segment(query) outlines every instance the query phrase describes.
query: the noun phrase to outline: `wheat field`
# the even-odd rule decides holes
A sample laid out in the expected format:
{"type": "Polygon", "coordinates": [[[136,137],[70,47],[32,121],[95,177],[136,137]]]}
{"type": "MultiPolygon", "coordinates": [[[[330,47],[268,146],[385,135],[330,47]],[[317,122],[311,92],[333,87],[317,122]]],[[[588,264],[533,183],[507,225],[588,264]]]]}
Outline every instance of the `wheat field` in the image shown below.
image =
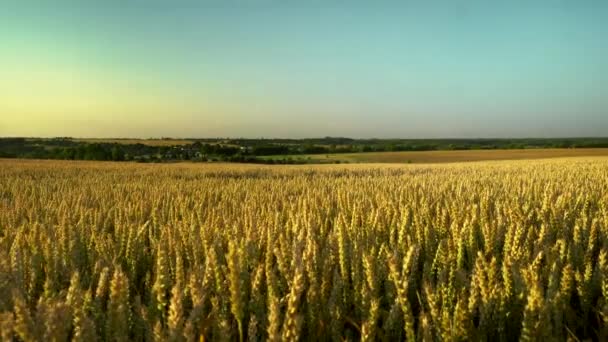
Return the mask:
{"type": "Polygon", "coordinates": [[[289,341],[306,340],[363,341],[564,340],[608,340],[608,157],[510,161],[430,165],[373,165],[269,166],[206,164],[143,165],[139,164],[0,160],[0,331],[2,340],[45,341],[165,341],[252,340],[289,341]]]}

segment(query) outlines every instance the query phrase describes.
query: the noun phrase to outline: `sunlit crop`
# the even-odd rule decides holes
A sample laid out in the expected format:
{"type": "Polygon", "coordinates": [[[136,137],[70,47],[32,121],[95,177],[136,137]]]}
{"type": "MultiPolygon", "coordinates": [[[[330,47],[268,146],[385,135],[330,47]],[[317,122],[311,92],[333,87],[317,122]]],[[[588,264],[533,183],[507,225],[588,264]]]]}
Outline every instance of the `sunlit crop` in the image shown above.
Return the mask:
{"type": "Polygon", "coordinates": [[[182,341],[217,340],[368,340],[523,340],[608,339],[608,158],[575,158],[538,161],[518,161],[433,165],[245,166],[213,164],[144,165],[123,163],[0,161],[0,339],[32,341],[159,340],[182,341]]]}

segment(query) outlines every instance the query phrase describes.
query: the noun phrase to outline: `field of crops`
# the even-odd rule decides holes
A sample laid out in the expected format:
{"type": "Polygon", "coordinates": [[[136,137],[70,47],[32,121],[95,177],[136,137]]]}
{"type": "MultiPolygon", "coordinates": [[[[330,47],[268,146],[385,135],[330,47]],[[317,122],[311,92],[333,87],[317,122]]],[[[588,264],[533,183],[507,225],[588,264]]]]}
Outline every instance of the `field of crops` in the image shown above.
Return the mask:
{"type": "Polygon", "coordinates": [[[368,340],[575,340],[608,340],[608,157],[427,165],[373,165],[269,166],[206,164],[145,164],[0,160],[0,339],[29,341],[162,340],[178,341],[221,340],[368,340]]]}
{"type": "Polygon", "coordinates": [[[127,145],[132,144],[141,144],[151,146],[175,146],[186,145],[194,143],[194,140],[176,139],[114,139],[92,138],[77,138],[72,140],[76,142],[87,143],[100,143],[119,144],[123,144],[127,145]]]}
{"type": "Polygon", "coordinates": [[[504,149],[482,150],[452,150],[418,151],[380,152],[345,153],[322,154],[270,156],[262,157],[264,159],[280,159],[291,158],[300,162],[317,163],[332,163],[336,162],[347,163],[446,163],[473,161],[507,160],[545,159],[550,158],[581,157],[597,157],[599,156],[608,157],[608,148],[587,148],[565,149],[536,148],[532,149],[504,149]]]}

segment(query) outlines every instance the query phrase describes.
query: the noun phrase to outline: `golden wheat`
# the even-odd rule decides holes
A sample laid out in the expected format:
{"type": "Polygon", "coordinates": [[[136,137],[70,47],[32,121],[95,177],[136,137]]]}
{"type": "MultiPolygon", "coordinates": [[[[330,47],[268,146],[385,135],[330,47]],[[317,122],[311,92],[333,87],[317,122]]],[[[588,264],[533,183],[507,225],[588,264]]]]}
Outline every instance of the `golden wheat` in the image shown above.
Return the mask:
{"type": "Polygon", "coordinates": [[[608,159],[599,157],[546,160],[427,165],[264,166],[208,164],[141,165],[137,164],[0,160],[0,337],[4,340],[40,341],[149,340],[191,341],[206,340],[383,340],[607,340],[608,332],[608,159]]]}

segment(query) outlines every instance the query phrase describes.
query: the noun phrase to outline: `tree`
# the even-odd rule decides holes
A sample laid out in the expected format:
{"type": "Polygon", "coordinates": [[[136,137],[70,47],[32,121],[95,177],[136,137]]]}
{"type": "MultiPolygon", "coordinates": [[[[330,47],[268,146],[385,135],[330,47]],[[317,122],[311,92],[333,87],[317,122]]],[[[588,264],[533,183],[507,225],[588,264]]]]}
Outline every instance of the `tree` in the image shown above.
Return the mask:
{"type": "Polygon", "coordinates": [[[122,161],[125,159],[125,155],[123,149],[118,146],[114,146],[111,150],[111,159],[114,161],[122,161]]]}

